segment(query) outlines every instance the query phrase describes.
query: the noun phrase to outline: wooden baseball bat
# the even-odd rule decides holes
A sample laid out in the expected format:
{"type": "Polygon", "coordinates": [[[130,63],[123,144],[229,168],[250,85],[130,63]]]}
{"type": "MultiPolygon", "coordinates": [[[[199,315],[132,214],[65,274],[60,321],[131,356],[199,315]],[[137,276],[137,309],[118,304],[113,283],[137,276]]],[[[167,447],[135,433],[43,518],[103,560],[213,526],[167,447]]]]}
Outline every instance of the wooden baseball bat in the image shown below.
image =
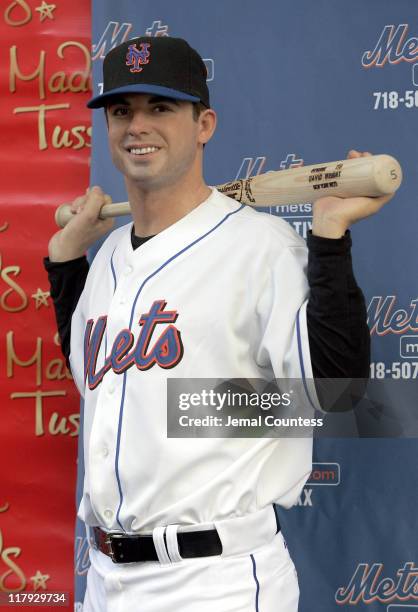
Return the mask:
{"type": "MultiPolygon", "coordinates": [[[[360,196],[375,197],[394,193],[402,182],[402,170],[398,161],[390,155],[381,155],[362,157],[299,167],[288,170],[272,171],[252,177],[229,182],[216,187],[219,191],[232,198],[245,204],[258,207],[267,207],[279,205],[310,202],[325,196],[351,197],[360,196]]],[[[105,204],[101,210],[100,217],[105,218],[131,214],[129,202],[105,204]]],[[[56,210],[55,219],[58,226],[63,228],[73,216],[69,204],[63,204],[56,210]]]]}

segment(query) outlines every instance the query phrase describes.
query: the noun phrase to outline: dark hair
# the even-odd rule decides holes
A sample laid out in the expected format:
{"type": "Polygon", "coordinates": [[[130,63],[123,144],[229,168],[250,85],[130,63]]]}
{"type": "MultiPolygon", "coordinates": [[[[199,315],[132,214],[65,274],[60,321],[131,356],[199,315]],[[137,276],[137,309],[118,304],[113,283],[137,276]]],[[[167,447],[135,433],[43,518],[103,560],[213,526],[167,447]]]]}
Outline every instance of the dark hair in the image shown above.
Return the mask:
{"type": "Polygon", "coordinates": [[[204,104],[200,102],[195,102],[197,103],[193,103],[193,107],[192,109],[193,113],[193,117],[195,121],[197,121],[201,113],[207,109],[207,108],[204,104]]]}

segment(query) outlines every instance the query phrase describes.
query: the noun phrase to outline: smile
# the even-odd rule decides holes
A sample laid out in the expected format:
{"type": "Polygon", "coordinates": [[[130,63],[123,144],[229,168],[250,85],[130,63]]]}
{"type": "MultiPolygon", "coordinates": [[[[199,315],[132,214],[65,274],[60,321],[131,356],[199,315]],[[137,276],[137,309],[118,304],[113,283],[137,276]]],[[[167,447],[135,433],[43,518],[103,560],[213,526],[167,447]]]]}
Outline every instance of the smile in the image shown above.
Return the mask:
{"type": "Polygon", "coordinates": [[[143,155],[155,152],[159,150],[159,148],[154,146],[149,146],[147,147],[140,147],[142,148],[132,147],[128,148],[129,153],[133,154],[134,155],[143,155]]]}

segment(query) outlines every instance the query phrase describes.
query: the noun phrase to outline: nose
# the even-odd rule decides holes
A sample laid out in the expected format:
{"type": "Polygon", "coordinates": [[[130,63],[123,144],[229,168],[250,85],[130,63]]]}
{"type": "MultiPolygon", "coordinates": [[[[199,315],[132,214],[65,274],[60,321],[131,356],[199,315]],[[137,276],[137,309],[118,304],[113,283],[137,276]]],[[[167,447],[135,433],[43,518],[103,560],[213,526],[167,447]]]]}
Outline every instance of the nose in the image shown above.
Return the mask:
{"type": "Polygon", "coordinates": [[[136,136],[140,134],[148,134],[151,132],[151,128],[149,115],[141,110],[137,110],[132,113],[128,128],[129,135],[136,136]]]}

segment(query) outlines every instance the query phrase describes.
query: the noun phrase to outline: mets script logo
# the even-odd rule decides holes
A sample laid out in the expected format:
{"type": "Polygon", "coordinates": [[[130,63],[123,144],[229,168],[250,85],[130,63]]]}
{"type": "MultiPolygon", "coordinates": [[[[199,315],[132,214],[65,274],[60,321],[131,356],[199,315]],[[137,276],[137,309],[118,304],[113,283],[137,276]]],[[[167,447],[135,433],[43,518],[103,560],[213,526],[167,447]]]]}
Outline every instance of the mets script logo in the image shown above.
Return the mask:
{"type": "Polygon", "coordinates": [[[401,24],[396,27],[395,25],[386,25],[383,29],[374,48],[365,52],[362,57],[362,64],[364,68],[377,67],[383,67],[387,62],[390,64],[397,64],[403,61],[408,62],[414,62],[418,61],[418,38],[414,37],[407,38],[408,24],[401,24]]]}
{"type": "Polygon", "coordinates": [[[140,73],[143,69],[141,66],[149,63],[150,51],[149,52],[150,43],[141,43],[140,49],[136,48],[136,44],[129,45],[128,50],[126,57],[126,65],[131,67],[129,72],[136,73],[140,73]]]}
{"type": "Polygon", "coordinates": [[[387,296],[374,296],[370,302],[368,308],[368,320],[371,335],[375,334],[379,336],[384,336],[388,334],[403,334],[409,332],[418,332],[418,298],[411,300],[407,308],[396,308],[395,306],[397,297],[393,295],[387,296]]]}
{"type": "Polygon", "coordinates": [[[395,578],[384,577],[382,576],[384,565],[381,563],[375,563],[371,565],[364,563],[359,563],[348,585],[338,589],[335,595],[335,600],[337,604],[342,605],[348,604],[355,605],[361,602],[367,604],[374,602],[388,603],[396,601],[403,602],[418,602],[418,567],[415,567],[414,562],[406,562],[403,567],[397,570],[395,578]]]}
{"type": "Polygon", "coordinates": [[[139,370],[147,370],[156,365],[166,369],[174,367],[183,357],[183,348],[179,331],[173,324],[178,316],[177,311],[165,311],[166,301],[158,300],[153,303],[149,312],[141,315],[139,321],[141,330],[134,347],[134,334],[128,329],[121,330],[115,337],[110,353],[105,357],[104,364],[100,369],[96,371],[98,354],[105,334],[107,322],[107,316],[99,317],[96,322],[89,320],[86,325],[84,340],[85,377],[91,390],[98,386],[107,372],[111,369],[117,374],[123,373],[129,368],[135,364],[139,370]],[[158,327],[159,335],[150,349],[151,340],[158,326],[165,324],[163,329],[158,327]]]}

